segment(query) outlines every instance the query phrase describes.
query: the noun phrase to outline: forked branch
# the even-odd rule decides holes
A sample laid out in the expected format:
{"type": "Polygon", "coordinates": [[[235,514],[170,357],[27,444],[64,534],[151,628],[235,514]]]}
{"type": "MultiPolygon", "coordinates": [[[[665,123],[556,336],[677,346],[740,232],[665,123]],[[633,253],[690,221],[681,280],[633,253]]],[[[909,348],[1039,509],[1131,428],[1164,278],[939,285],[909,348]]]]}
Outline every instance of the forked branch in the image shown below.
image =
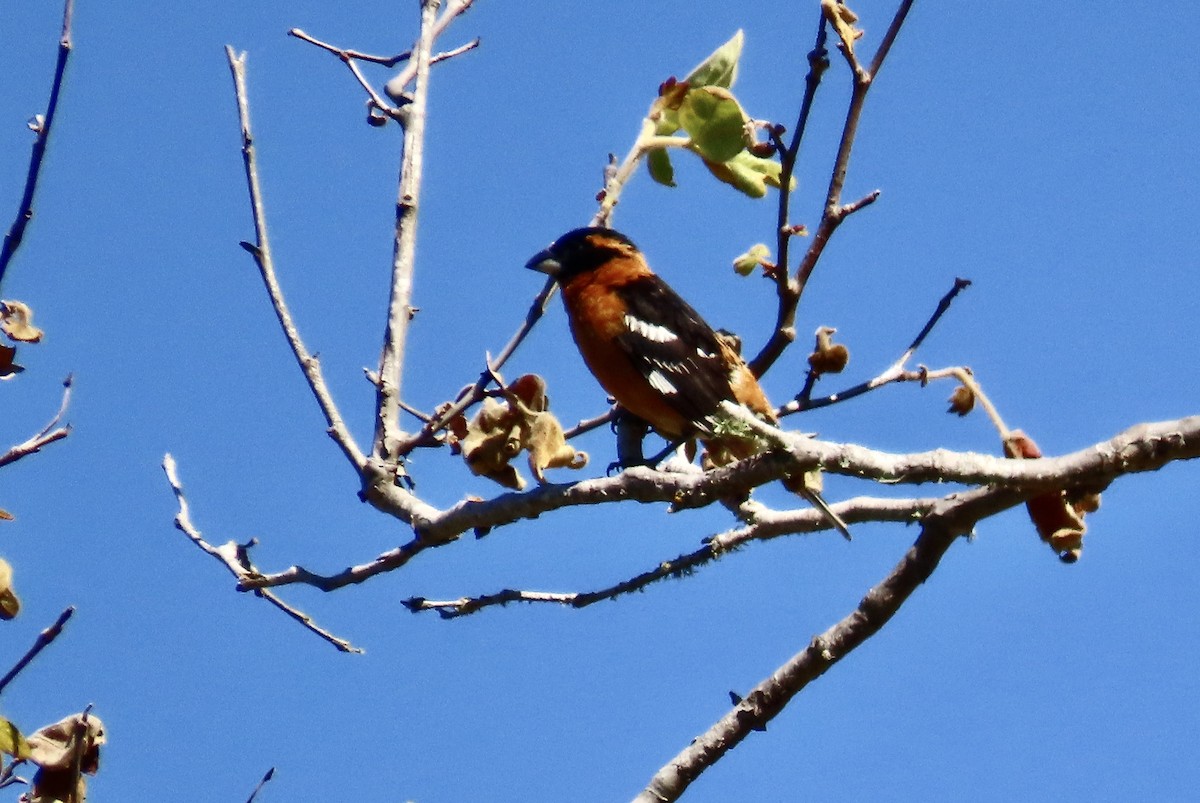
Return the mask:
{"type": "MultiPolygon", "coordinates": [[[[248,550],[256,543],[240,544],[230,541],[221,546],[214,546],[205,540],[200,532],[191,521],[189,505],[178,477],[175,459],[168,453],[164,458],[162,466],[178,503],[178,512],[175,518],[175,526],[182,532],[201,550],[219,562],[238,580],[257,573],[249,558],[248,550]]],[[[269,602],[306,628],[342,652],[359,653],[364,651],[317,625],[313,619],[302,611],[284,602],[272,592],[259,589],[256,594],[269,602]]]]}

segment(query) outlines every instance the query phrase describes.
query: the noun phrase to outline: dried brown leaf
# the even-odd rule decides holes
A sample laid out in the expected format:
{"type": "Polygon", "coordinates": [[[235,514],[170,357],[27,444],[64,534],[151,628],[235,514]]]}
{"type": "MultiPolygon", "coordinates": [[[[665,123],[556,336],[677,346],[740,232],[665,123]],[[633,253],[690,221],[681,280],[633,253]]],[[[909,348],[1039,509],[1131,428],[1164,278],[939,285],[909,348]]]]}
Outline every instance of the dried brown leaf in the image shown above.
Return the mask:
{"type": "Polygon", "coordinates": [[[526,482],[509,462],[521,451],[520,428],[520,412],[513,409],[507,401],[487,397],[476,415],[467,426],[465,434],[457,444],[470,470],[478,476],[486,476],[505,487],[522,490],[526,482]]]}
{"type": "MultiPolygon", "coordinates": [[[[1080,558],[1086,526],[1083,518],[1084,508],[1069,503],[1065,491],[1051,491],[1031,499],[1026,504],[1028,513],[1040,537],[1056,551],[1063,562],[1073,563],[1080,558]]],[[[1019,459],[1034,459],[1042,457],[1042,452],[1035,442],[1021,430],[1013,430],[1004,441],[1004,450],[1007,457],[1019,459]]],[[[1095,501],[1097,508],[1099,503],[1097,493],[1095,501]]]]}
{"type": "Polygon", "coordinates": [[[821,7],[825,17],[834,28],[847,51],[852,54],[854,43],[863,36],[863,31],[855,26],[859,18],[849,7],[835,0],[821,0],[821,7]]]}
{"type": "Polygon", "coordinates": [[[588,459],[586,453],[578,452],[565,441],[561,424],[548,410],[549,403],[545,381],[537,374],[525,374],[504,388],[504,399],[487,398],[476,415],[469,423],[456,423],[452,428],[452,445],[460,450],[473,474],[487,477],[506,487],[522,490],[526,482],[510,461],[523,451],[528,451],[529,466],[538,482],[545,482],[544,469],[562,467],[578,469],[584,467],[588,459]]]}
{"type": "Polygon", "coordinates": [[[43,331],[32,325],[33,311],[27,304],[17,301],[0,301],[0,330],[4,331],[10,339],[20,342],[39,342],[43,336],[43,331]]]}
{"type": "Polygon", "coordinates": [[[818,375],[829,373],[839,373],[845,369],[850,356],[846,346],[832,342],[832,335],[837,331],[834,327],[822,326],[817,329],[815,334],[816,340],[814,351],[808,356],[808,362],[812,371],[818,375]]]}
{"type": "Polygon", "coordinates": [[[69,769],[74,766],[77,748],[82,749],[81,771],[94,775],[99,765],[99,749],[106,741],[105,729],[100,718],[92,714],[77,713],[42,728],[27,738],[30,750],[30,760],[45,769],[69,769]],[[76,742],[77,735],[82,739],[82,745],[76,742]]]}
{"type": "Polygon", "coordinates": [[[529,463],[530,469],[539,483],[546,482],[543,472],[545,468],[563,468],[580,469],[587,465],[588,455],[584,452],[576,451],[565,439],[562,425],[553,414],[544,411],[535,414],[529,420],[524,442],[529,454],[529,463]]]}
{"type": "Polygon", "coordinates": [[[955,414],[961,417],[965,416],[973,410],[975,402],[975,394],[970,388],[964,385],[958,385],[948,400],[949,406],[946,412],[955,414]]]}

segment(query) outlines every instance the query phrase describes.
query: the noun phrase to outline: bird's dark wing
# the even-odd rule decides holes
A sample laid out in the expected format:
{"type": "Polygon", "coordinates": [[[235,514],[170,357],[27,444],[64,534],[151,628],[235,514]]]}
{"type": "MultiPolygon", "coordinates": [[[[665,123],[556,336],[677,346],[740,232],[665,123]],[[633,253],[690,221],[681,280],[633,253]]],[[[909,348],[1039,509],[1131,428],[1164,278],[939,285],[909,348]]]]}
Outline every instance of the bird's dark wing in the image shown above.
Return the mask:
{"type": "Polygon", "coordinates": [[[720,401],[735,400],[730,378],[730,369],[717,336],[696,311],[656,275],[648,275],[623,285],[618,291],[626,307],[623,332],[617,339],[619,345],[630,357],[637,369],[670,406],[702,432],[711,431],[711,418],[718,410],[720,401]]]}

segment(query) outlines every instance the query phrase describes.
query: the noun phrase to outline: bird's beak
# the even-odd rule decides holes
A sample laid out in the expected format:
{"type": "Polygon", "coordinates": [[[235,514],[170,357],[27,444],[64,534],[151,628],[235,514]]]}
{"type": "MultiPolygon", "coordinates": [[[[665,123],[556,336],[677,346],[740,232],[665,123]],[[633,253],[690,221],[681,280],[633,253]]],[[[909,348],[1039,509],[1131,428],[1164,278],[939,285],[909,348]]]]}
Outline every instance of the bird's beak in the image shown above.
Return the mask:
{"type": "Polygon", "coordinates": [[[526,263],[526,268],[547,274],[552,277],[557,277],[562,268],[561,264],[552,254],[548,249],[537,254],[526,263]]]}

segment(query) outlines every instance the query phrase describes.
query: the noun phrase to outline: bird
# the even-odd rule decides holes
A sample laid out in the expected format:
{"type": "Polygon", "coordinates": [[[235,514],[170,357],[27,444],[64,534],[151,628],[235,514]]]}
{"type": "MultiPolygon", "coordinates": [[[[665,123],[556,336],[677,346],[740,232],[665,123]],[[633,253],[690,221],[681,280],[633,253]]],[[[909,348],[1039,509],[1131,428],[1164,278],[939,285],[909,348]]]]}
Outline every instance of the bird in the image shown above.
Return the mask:
{"type": "MultiPolygon", "coordinates": [[[[569,231],[529,260],[525,267],[552,276],[559,284],[572,336],[590,372],[620,407],[645,422],[672,444],[696,438],[705,444],[709,465],[723,465],[762,452],[763,443],[726,425],[721,402],[739,403],[767,424],[778,425],[778,417],[754,374],[726,337],[718,334],[691,305],[650,268],[643,254],[629,237],[612,229],[589,227],[569,231]]],[[[787,486],[812,501],[845,537],[850,538],[846,526],[815,492],[798,479],[787,486]]]]}

